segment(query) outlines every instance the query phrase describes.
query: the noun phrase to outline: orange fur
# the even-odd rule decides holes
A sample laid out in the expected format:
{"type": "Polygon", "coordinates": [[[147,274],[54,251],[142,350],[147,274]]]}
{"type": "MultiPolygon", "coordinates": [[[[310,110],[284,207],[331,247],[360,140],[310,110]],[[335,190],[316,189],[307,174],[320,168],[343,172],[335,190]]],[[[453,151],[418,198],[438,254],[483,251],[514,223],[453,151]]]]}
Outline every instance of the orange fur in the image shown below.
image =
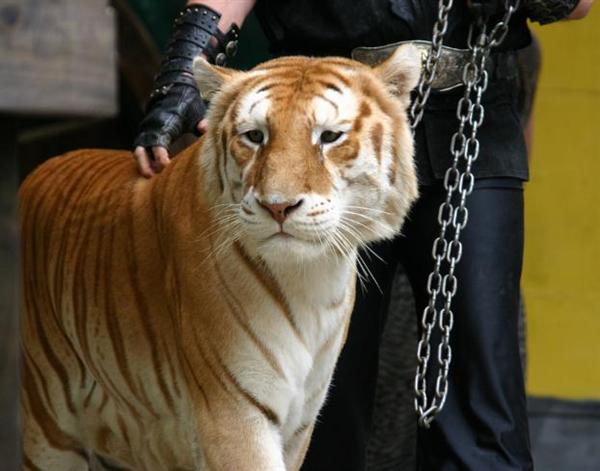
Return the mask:
{"type": "MultiPolygon", "coordinates": [[[[129,151],[83,150],[52,159],[33,173],[21,187],[23,274],[23,381],[24,467],[29,470],[86,470],[92,457],[126,469],[298,470],[345,336],[354,299],[354,262],[357,245],[396,232],[416,195],[416,180],[412,163],[412,141],[406,121],[405,98],[390,94],[375,71],[349,60],[292,58],[270,61],[245,75],[212,67],[207,73],[222,74],[223,84],[213,97],[208,136],[180,154],[164,172],[149,181],[139,177],[129,151]],[[385,186],[380,221],[355,222],[362,238],[327,252],[332,267],[321,280],[306,279],[296,273],[299,265],[279,265],[273,249],[262,255],[249,236],[231,238],[218,204],[239,205],[239,194],[279,195],[289,199],[308,194],[323,201],[305,215],[315,221],[326,213],[340,183],[369,193],[385,186]],[[325,151],[310,142],[315,116],[306,113],[315,97],[342,88],[360,101],[344,142],[325,151]],[[237,130],[242,98],[261,85],[269,95],[269,141],[254,151],[237,130]],[[373,149],[370,164],[379,166],[379,177],[351,173],[365,145],[373,149]],[[378,235],[377,224],[389,224],[389,231],[378,235]]],[[[321,267],[307,260],[304,268],[319,275],[321,267]]],[[[261,209],[244,207],[247,218],[261,209]]],[[[274,223],[266,215],[259,222],[263,225],[274,223]]],[[[385,75],[399,78],[386,68],[385,75]]]]}

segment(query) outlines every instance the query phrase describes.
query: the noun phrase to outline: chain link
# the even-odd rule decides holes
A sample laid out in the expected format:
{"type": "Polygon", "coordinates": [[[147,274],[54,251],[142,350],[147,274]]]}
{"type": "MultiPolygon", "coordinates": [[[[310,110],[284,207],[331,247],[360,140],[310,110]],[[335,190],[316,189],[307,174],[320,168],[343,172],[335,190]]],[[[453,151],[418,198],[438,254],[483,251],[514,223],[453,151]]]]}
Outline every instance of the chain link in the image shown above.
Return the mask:
{"type": "MultiPolygon", "coordinates": [[[[452,136],[450,150],[453,157],[453,164],[446,172],[444,179],[446,197],[438,211],[439,234],[432,247],[434,267],[428,278],[427,287],[429,302],[423,312],[421,323],[422,331],[417,350],[418,364],[414,382],[415,408],[419,416],[419,424],[427,428],[444,406],[448,391],[448,378],[452,354],[450,336],[454,321],[454,314],[451,308],[453,298],[458,288],[458,280],[455,274],[456,267],[462,257],[463,249],[460,236],[468,221],[467,197],[472,193],[476,179],[472,171],[473,163],[479,158],[480,146],[477,133],[484,120],[484,107],[481,101],[488,84],[488,73],[485,67],[492,48],[498,46],[506,36],[510,19],[519,6],[519,0],[506,0],[504,17],[489,30],[484,21],[471,24],[468,37],[470,57],[463,70],[464,93],[458,102],[456,114],[459,124],[457,132],[452,136]],[[437,348],[438,371],[432,400],[428,397],[427,374],[431,353],[431,338],[437,322],[442,337],[437,348]]],[[[413,129],[421,120],[436,69],[436,64],[429,64],[429,59],[425,64],[423,75],[417,90],[418,95],[410,111],[413,129]]],[[[432,51],[427,58],[434,57],[434,63],[439,59],[444,34],[447,28],[448,13],[453,1],[440,0],[438,17],[433,30],[432,51]]]]}
{"type": "Polygon", "coordinates": [[[442,52],[443,39],[447,31],[448,25],[448,16],[453,4],[453,0],[440,0],[439,3],[438,15],[433,29],[431,49],[423,60],[423,68],[417,88],[417,94],[410,108],[409,113],[412,129],[416,128],[421,120],[431,91],[432,85],[436,75],[438,62],[442,52]]]}

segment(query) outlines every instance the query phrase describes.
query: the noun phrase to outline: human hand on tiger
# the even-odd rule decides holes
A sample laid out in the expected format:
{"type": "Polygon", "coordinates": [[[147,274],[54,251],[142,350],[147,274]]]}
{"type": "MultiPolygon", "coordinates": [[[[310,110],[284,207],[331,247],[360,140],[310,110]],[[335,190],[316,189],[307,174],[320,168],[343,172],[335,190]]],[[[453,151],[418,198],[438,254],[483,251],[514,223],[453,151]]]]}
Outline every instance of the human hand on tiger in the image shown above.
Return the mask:
{"type": "Polygon", "coordinates": [[[148,178],[152,177],[155,173],[160,173],[170,162],[168,148],[171,143],[180,136],[189,132],[199,135],[204,131],[202,119],[205,113],[205,106],[195,86],[178,84],[170,88],[168,92],[155,99],[151,99],[147,108],[147,113],[140,126],[140,134],[136,137],[134,155],[137,161],[139,170],[142,175],[148,178]]]}
{"type": "Polygon", "coordinates": [[[170,164],[169,147],[177,138],[186,133],[200,135],[206,130],[206,122],[202,119],[206,111],[206,106],[198,91],[192,72],[193,61],[199,54],[212,63],[222,65],[236,53],[239,29],[236,23],[241,23],[253,6],[255,0],[244,0],[233,7],[220,0],[210,0],[201,4],[191,0],[175,21],[174,31],[159,71],[154,80],[154,88],[150,96],[146,109],[146,114],[140,125],[140,130],[134,142],[134,157],[137,162],[139,172],[146,178],[150,178],[170,164]],[[223,25],[228,25],[227,32],[222,32],[223,25]]]}

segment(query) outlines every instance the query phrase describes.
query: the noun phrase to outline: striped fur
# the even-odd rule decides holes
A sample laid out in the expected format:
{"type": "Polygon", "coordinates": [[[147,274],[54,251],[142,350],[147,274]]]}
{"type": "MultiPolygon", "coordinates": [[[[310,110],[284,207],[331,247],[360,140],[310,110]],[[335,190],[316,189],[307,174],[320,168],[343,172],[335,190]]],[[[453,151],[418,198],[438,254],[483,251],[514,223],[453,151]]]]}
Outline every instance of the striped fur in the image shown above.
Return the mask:
{"type": "Polygon", "coordinates": [[[358,246],[396,234],[417,192],[410,134],[404,110],[418,74],[418,57],[406,47],[375,70],[345,59],[282,58],[243,73],[217,68],[197,60],[196,71],[202,93],[213,96],[207,136],[178,156],[164,172],[150,180],[139,178],[129,152],[85,150],[54,158],[35,171],[21,188],[23,268],[23,383],[24,469],[33,470],[125,469],[130,470],[297,470],[302,462],[318,412],[325,399],[335,362],[344,341],[354,300],[358,246]],[[265,204],[299,203],[281,224],[265,208],[265,204]],[[260,129],[266,138],[262,144],[250,142],[245,132],[260,129]],[[334,143],[320,143],[323,131],[343,131],[334,143]]]}

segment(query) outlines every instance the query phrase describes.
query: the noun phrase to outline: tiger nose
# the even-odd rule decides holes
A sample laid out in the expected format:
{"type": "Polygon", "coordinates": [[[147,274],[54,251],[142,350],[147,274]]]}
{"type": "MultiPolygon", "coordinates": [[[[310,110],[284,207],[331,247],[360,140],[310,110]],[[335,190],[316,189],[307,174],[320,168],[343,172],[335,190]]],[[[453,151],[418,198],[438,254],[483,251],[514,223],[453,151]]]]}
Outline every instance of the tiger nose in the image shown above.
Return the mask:
{"type": "Polygon", "coordinates": [[[259,205],[269,212],[273,219],[279,223],[282,224],[290,214],[302,205],[303,201],[301,198],[300,200],[293,202],[289,201],[278,203],[269,203],[262,201],[258,201],[259,205]]]}

